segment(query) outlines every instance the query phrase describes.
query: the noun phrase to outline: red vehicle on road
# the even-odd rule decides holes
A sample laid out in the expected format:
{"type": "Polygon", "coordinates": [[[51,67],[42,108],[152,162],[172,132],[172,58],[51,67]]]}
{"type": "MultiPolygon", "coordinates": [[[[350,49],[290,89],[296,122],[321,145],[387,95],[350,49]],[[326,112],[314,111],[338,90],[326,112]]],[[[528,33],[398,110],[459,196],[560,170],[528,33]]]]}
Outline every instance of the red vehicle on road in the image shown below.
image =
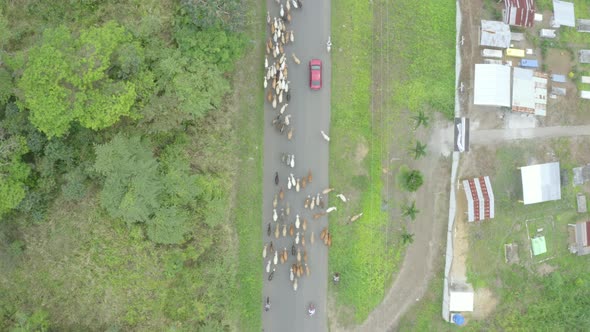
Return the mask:
{"type": "Polygon", "coordinates": [[[313,90],[317,90],[321,89],[322,83],[321,75],[322,69],[322,64],[321,60],[317,59],[313,59],[309,62],[310,74],[310,88],[313,90]]]}

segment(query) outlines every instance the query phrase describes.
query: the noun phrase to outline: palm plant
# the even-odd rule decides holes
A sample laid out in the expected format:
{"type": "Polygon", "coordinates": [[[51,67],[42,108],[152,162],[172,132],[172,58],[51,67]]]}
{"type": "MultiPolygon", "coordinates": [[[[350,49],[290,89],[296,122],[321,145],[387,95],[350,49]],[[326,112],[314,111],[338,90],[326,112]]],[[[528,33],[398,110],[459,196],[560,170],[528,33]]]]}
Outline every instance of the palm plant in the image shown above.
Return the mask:
{"type": "Polygon", "coordinates": [[[416,122],[416,124],[415,129],[416,129],[421,125],[425,126],[423,127],[428,127],[429,122],[429,118],[423,111],[419,111],[418,115],[413,117],[413,118],[416,122]]]}
{"type": "Polygon", "coordinates": [[[407,217],[408,217],[412,220],[415,220],[416,214],[420,212],[415,206],[415,202],[410,203],[412,204],[407,204],[402,207],[402,216],[407,217]]]}
{"type": "Polygon", "coordinates": [[[412,148],[411,151],[414,155],[414,159],[416,160],[426,155],[426,150],[427,144],[423,144],[419,141],[417,141],[415,147],[412,148]]]}
{"type": "Polygon", "coordinates": [[[403,231],[405,232],[401,234],[402,238],[402,242],[405,246],[405,244],[410,244],[412,243],[414,239],[414,234],[412,233],[408,233],[407,231],[403,231]]]}

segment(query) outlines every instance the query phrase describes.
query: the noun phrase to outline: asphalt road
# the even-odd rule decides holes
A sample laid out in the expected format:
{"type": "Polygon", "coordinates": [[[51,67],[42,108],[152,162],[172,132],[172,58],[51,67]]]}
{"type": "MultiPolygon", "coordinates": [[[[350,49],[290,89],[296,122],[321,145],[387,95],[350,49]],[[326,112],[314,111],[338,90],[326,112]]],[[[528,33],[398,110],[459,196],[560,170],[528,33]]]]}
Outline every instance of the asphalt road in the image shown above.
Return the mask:
{"type": "MultiPolygon", "coordinates": [[[[313,219],[311,214],[321,212],[317,207],[313,212],[303,208],[304,200],[308,195],[317,193],[328,187],[328,167],[329,145],[320,134],[321,130],[329,134],[330,120],[330,97],[331,63],[326,47],[330,24],[330,1],[326,0],[304,1],[303,9],[291,9],[292,21],[286,28],[294,31],[295,42],[286,46],[285,52],[288,56],[288,76],[291,98],[285,114],[292,114],[291,121],[294,130],[293,139],[289,141],[286,136],[278,133],[271,124],[281,106],[274,111],[269,103],[265,103],[265,110],[263,190],[263,242],[267,243],[272,240],[276,248],[286,248],[289,252],[289,259],[286,264],[278,263],[272,282],[267,280],[268,275],[265,270],[269,255],[262,266],[263,292],[261,299],[261,312],[263,319],[263,331],[327,331],[326,299],[328,276],[327,248],[319,239],[320,232],[327,224],[327,218],[313,219]],[[301,222],[307,217],[306,246],[310,276],[302,276],[298,282],[298,290],[294,291],[289,276],[289,267],[296,262],[296,257],[291,255],[291,247],[294,243],[294,239],[288,235],[275,240],[272,216],[274,195],[279,192],[281,186],[285,191],[285,200],[279,203],[277,211],[289,201],[292,210],[286,224],[295,223],[295,215],[299,213],[301,222]],[[309,61],[314,58],[320,59],[323,63],[322,73],[323,87],[318,92],[309,89],[309,61]],[[287,190],[287,176],[292,172],[297,179],[307,174],[309,169],[313,173],[313,181],[298,193],[293,190],[287,190]],[[291,168],[281,163],[281,153],[295,154],[295,167],[291,168]],[[316,314],[310,318],[307,314],[307,306],[313,302],[316,307],[316,314]],[[262,310],[266,296],[270,296],[271,308],[268,312],[262,310]],[[293,51],[301,61],[300,65],[295,64],[290,56],[293,51]],[[273,226],[271,237],[267,237],[267,226],[270,221],[273,226]],[[280,182],[277,187],[274,182],[275,171],[279,172],[280,182]],[[315,234],[315,244],[311,246],[310,237],[312,230],[315,234]]],[[[272,17],[279,16],[279,7],[274,0],[267,0],[267,7],[272,17]]],[[[261,78],[256,78],[255,82],[262,85],[261,78]]],[[[330,206],[325,196],[326,207],[330,206]]],[[[270,63],[273,56],[269,56],[270,63]]]]}

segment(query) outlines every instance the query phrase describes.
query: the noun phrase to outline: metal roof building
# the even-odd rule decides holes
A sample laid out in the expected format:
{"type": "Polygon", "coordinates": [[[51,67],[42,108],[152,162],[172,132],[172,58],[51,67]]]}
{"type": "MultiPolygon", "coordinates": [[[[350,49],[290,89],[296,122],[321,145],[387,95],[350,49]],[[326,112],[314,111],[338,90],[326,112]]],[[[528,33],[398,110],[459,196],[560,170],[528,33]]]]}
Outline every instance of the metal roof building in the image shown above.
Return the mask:
{"type": "Polygon", "coordinates": [[[494,196],[491,184],[488,176],[465,180],[462,181],[463,187],[467,200],[468,211],[467,212],[469,222],[485,220],[494,218],[495,211],[494,196]]]}
{"type": "Polygon", "coordinates": [[[583,49],[579,51],[579,62],[582,63],[590,63],[590,50],[586,49],[583,49]]]}
{"type": "Polygon", "coordinates": [[[462,283],[452,283],[450,289],[450,293],[449,308],[451,312],[469,312],[473,311],[474,305],[474,291],[472,286],[468,284],[462,283]]]}
{"type": "Polygon", "coordinates": [[[523,201],[525,205],[561,199],[560,165],[558,161],[549,163],[520,167],[522,181],[523,201]]]}
{"type": "Polygon", "coordinates": [[[502,12],[503,16],[503,21],[508,24],[511,25],[527,27],[532,27],[534,22],[535,15],[534,4],[534,0],[504,0],[504,7],[502,12]]]}
{"type": "Polygon", "coordinates": [[[575,27],[575,17],[574,4],[570,2],[567,2],[559,0],[553,0],[554,21],[555,25],[553,26],[559,26],[563,25],[564,26],[575,27]]]}
{"type": "Polygon", "coordinates": [[[506,48],[510,47],[511,34],[509,25],[503,22],[499,21],[495,21],[481,20],[480,41],[480,46],[486,46],[500,48],[506,48]]]}
{"type": "Polygon", "coordinates": [[[577,27],[577,31],[580,32],[590,32],[590,20],[588,19],[578,19],[577,21],[576,19],[577,27]]]}
{"type": "Polygon", "coordinates": [[[510,107],[510,67],[497,64],[475,64],[475,71],[474,94],[474,104],[478,105],[501,106],[510,107]]]}
{"type": "Polygon", "coordinates": [[[512,103],[512,111],[538,115],[542,116],[546,116],[547,96],[547,86],[548,76],[543,73],[536,72],[530,69],[514,67],[513,76],[512,103]]]}
{"type": "Polygon", "coordinates": [[[575,224],[575,247],[570,249],[579,256],[590,254],[590,220],[585,222],[579,222],[575,224]]]}

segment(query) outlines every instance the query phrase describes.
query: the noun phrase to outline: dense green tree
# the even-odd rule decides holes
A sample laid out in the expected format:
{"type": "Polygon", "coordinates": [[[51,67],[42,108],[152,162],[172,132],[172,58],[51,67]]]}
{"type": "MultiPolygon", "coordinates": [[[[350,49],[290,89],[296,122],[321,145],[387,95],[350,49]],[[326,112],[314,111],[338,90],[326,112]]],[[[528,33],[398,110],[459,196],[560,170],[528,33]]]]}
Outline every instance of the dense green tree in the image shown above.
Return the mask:
{"type": "Polygon", "coordinates": [[[4,105],[8,100],[13,93],[13,84],[12,77],[9,71],[8,71],[4,68],[0,68],[0,105],[4,105]]]}
{"type": "Polygon", "coordinates": [[[199,28],[203,29],[215,27],[224,27],[233,30],[238,30],[243,26],[246,12],[243,7],[244,3],[239,0],[181,0],[181,14],[179,17],[180,21],[185,24],[189,23],[199,28]]]}
{"type": "Polygon", "coordinates": [[[118,121],[121,116],[131,115],[131,107],[134,103],[137,95],[135,85],[128,81],[115,80],[107,75],[108,70],[112,65],[112,58],[120,45],[131,42],[131,36],[121,27],[111,22],[101,27],[95,27],[80,31],[79,35],[75,35],[65,26],[45,30],[41,43],[30,50],[23,75],[18,85],[24,95],[24,103],[31,113],[30,118],[32,123],[49,137],[61,136],[68,132],[71,123],[76,120],[84,127],[96,130],[107,127],[118,121]]]}
{"type": "Polygon", "coordinates": [[[129,223],[144,222],[160,208],[160,197],[163,187],[157,170],[158,165],[149,146],[137,136],[129,138],[117,134],[110,142],[96,147],[96,159],[94,169],[105,178],[103,188],[100,194],[101,204],[111,216],[121,218],[129,223]]]}
{"type": "Polygon", "coordinates": [[[419,189],[423,183],[423,176],[420,171],[416,170],[411,170],[405,166],[403,166],[398,173],[397,179],[399,184],[402,189],[411,192],[413,192],[419,189]]]}
{"type": "Polygon", "coordinates": [[[6,137],[0,137],[0,217],[17,206],[24,198],[26,193],[25,182],[30,173],[30,167],[22,161],[22,157],[28,150],[25,138],[20,136],[14,136],[6,137]]]}

